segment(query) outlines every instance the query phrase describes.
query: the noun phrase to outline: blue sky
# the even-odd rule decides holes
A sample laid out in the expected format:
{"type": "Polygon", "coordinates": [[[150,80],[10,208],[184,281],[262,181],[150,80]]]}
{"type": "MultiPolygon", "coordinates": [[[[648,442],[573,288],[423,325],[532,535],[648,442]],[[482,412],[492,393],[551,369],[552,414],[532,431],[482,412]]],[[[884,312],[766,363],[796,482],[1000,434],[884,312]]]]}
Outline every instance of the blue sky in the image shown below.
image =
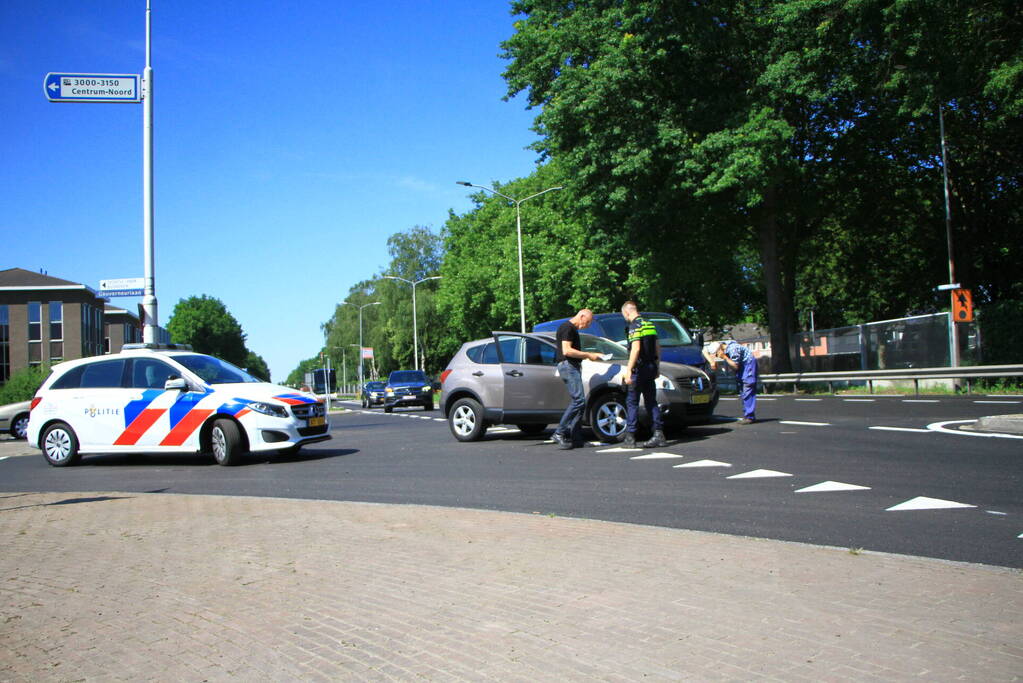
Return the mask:
{"type": "MultiPolygon", "coordinates": [[[[204,293],[221,299],[247,332],[249,347],[266,359],[277,382],[323,345],[319,327],[353,284],[378,272],[388,261],[386,237],[418,224],[441,229],[450,208],[460,213],[472,207],[460,178],[483,184],[526,176],[535,168],[531,112],[521,97],[506,102],[499,43],[513,33],[507,0],[242,2],[152,0],[153,24],[156,289],[163,326],[180,299],[204,293]]],[[[143,276],[142,181],[142,104],[48,103],[41,86],[46,72],[141,73],[145,64],[145,0],[7,0],[0,6],[0,108],[3,142],[0,158],[0,269],[19,267],[98,287],[99,279],[143,276]]],[[[138,299],[120,298],[111,303],[134,309],[138,299]]]]}

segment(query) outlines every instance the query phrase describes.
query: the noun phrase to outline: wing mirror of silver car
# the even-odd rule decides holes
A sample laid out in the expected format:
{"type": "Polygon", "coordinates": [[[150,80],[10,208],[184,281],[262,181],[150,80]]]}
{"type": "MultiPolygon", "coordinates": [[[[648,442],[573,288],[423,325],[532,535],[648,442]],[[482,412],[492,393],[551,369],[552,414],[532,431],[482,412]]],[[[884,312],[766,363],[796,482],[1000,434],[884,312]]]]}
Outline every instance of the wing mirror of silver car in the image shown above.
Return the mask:
{"type": "Polygon", "coordinates": [[[175,390],[184,391],[188,389],[187,381],[183,378],[177,377],[171,377],[166,380],[164,388],[167,391],[175,390]]]}

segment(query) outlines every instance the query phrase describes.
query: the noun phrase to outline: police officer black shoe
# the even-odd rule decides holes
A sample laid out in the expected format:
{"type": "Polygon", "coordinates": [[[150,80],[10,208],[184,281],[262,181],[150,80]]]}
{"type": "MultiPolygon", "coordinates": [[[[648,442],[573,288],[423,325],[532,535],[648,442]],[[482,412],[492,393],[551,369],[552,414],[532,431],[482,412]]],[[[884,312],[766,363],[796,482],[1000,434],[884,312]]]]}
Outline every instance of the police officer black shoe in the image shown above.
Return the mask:
{"type": "Polygon", "coordinates": [[[645,448],[665,447],[667,444],[662,430],[656,430],[653,434],[652,438],[641,445],[645,448]]]}
{"type": "Polygon", "coordinates": [[[621,442],[620,446],[626,448],[636,448],[636,444],[635,435],[633,432],[626,432],[624,437],[621,442]]]}

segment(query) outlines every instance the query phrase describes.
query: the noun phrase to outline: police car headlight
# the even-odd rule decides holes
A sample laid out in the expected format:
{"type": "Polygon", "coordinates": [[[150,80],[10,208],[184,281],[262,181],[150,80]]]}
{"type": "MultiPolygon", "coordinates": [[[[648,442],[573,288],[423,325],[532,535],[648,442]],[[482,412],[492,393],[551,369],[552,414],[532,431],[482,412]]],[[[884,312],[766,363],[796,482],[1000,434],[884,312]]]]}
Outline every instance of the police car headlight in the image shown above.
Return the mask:
{"type": "Polygon", "coordinates": [[[275,417],[287,418],[288,414],[285,407],[265,402],[252,402],[247,405],[249,409],[259,413],[275,417]]]}
{"type": "Polygon", "coordinates": [[[655,383],[656,388],[671,391],[675,390],[675,386],[669,378],[663,375],[659,375],[655,383]]]}

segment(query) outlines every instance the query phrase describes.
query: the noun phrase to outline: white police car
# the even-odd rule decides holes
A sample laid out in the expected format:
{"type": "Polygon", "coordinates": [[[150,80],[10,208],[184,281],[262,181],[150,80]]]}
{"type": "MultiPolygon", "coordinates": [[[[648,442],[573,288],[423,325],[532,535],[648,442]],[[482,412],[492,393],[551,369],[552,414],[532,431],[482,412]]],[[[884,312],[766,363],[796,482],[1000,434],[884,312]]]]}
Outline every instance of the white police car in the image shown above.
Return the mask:
{"type": "Polygon", "coordinates": [[[219,465],[234,465],[245,452],[282,451],[295,454],[302,445],[330,439],[323,403],[310,395],[259,380],[227,362],[211,356],[192,352],[187,345],[129,344],[121,353],[67,361],[56,366],[32,399],[27,435],[28,443],[41,449],[46,460],[55,467],[75,464],[83,453],[110,453],[211,452],[219,465]]]}

